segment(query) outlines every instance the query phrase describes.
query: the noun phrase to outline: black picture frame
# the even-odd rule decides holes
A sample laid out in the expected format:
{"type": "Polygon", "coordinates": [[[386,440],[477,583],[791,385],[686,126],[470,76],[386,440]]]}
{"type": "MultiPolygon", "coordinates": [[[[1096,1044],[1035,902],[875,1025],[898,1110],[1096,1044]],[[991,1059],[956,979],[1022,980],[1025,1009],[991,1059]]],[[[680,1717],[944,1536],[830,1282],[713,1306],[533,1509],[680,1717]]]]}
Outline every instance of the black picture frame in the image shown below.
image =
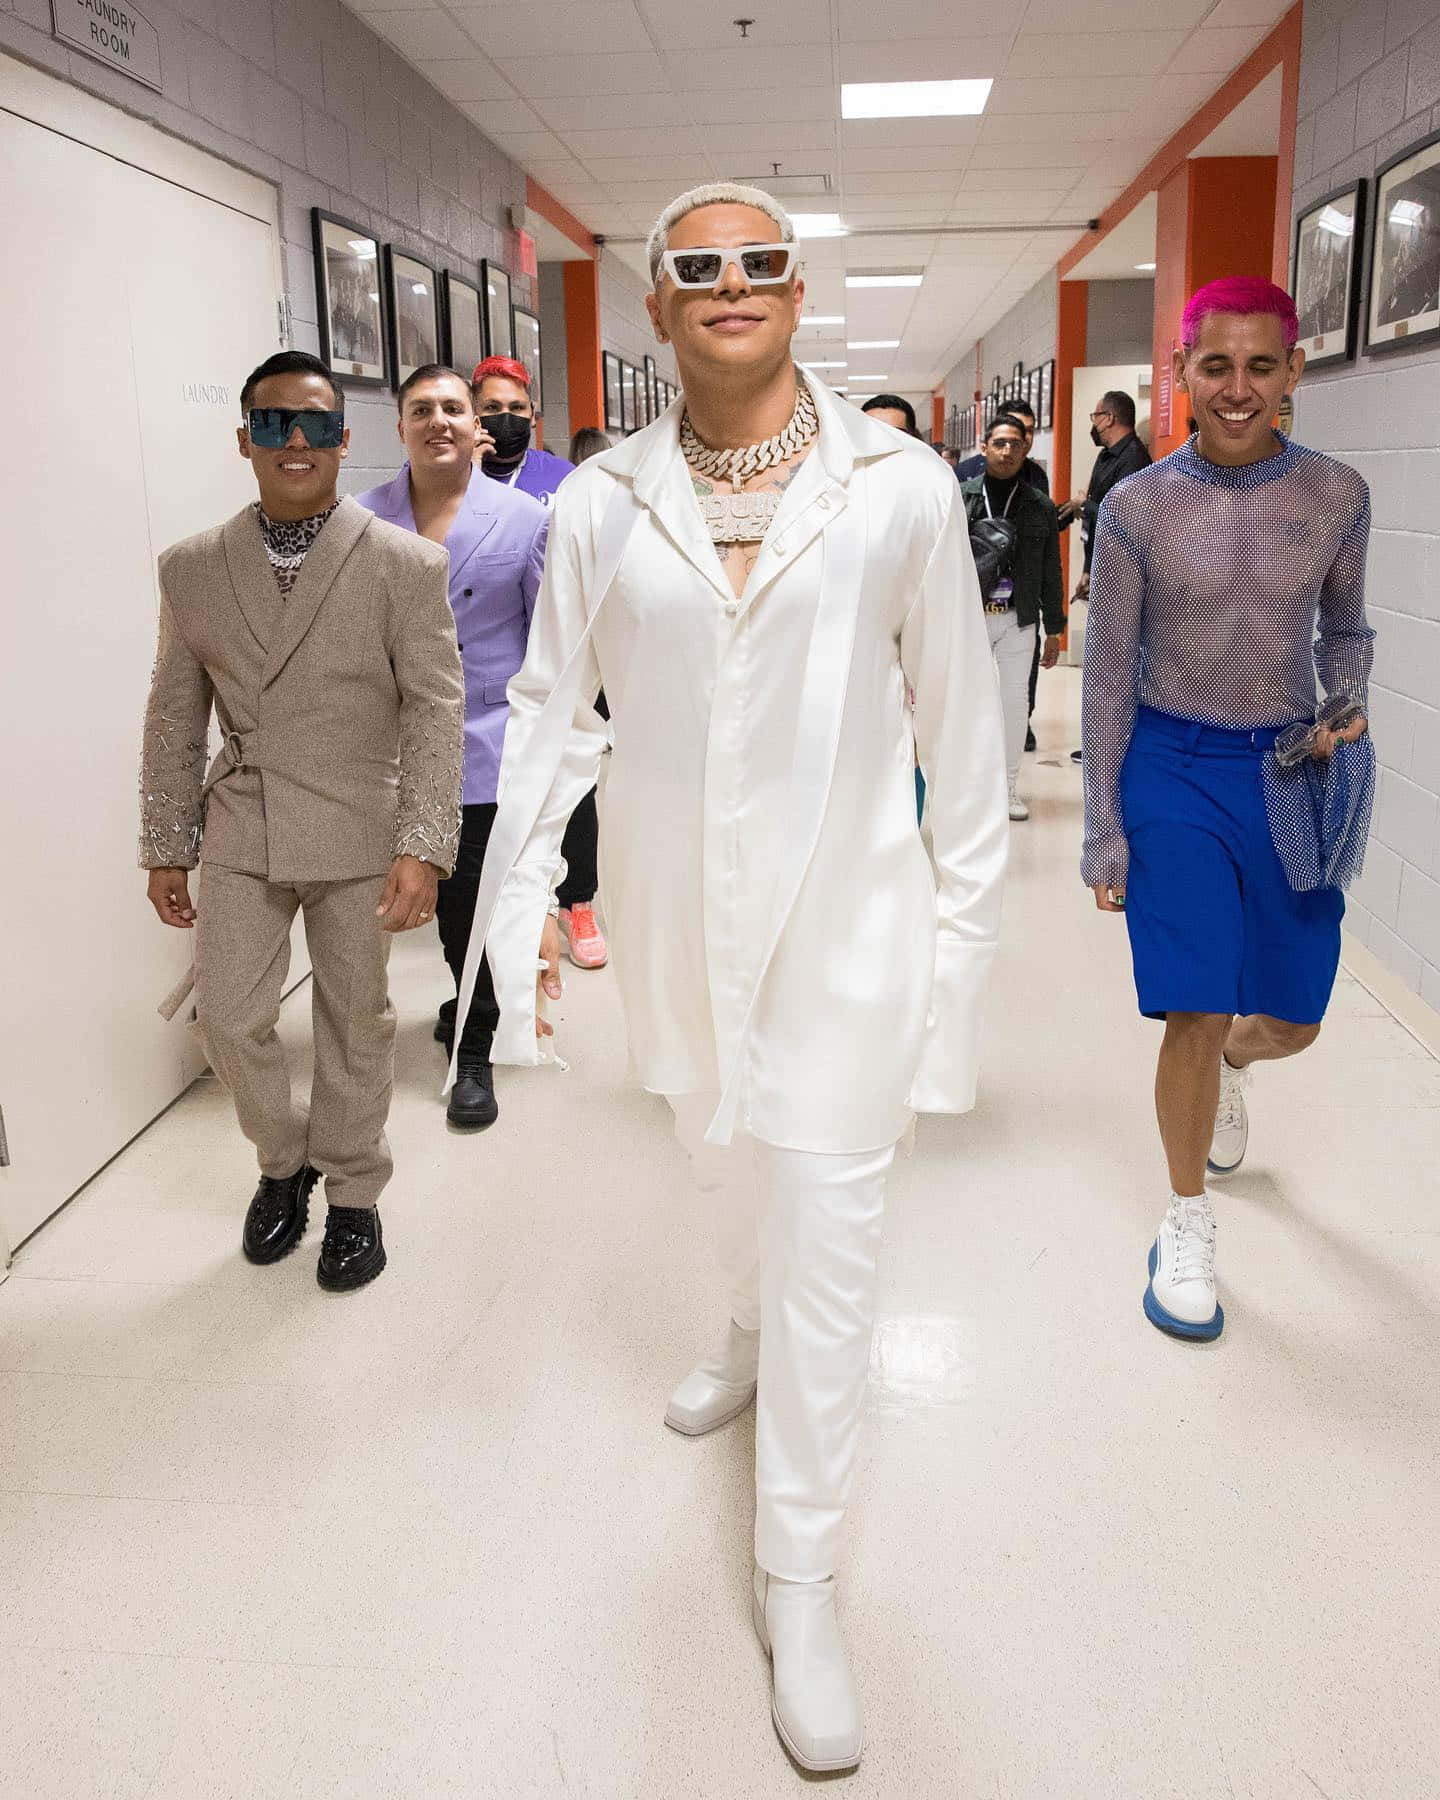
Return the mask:
{"type": "Polygon", "coordinates": [[[1054,429],[1054,405],[1056,362],[1052,358],[1041,367],[1041,397],[1039,418],[1041,430],[1049,431],[1054,429]]]}
{"type": "Polygon", "coordinates": [[[535,413],[543,413],[543,380],[541,362],[541,324],[539,316],[532,309],[512,304],[512,336],[515,356],[525,367],[531,378],[531,394],[535,413]]]}
{"type": "Polygon", "coordinates": [[[623,367],[617,355],[605,350],[602,354],[602,369],[604,400],[604,423],[607,430],[618,431],[623,429],[623,367]]]}
{"type": "Polygon", "coordinates": [[[321,357],[349,387],[386,387],[389,380],[389,347],[383,295],[381,245],[366,229],[318,207],[311,210],[321,357]]]}
{"type": "Polygon", "coordinates": [[[653,357],[646,354],[643,359],[647,412],[647,422],[652,422],[659,417],[661,412],[659,380],[656,364],[653,357]]]}
{"type": "Polygon", "coordinates": [[[476,283],[445,268],[441,273],[443,361],[468,379],[484,356],[484,323],[480,289],[476,283]]]}
{"type": "Polygon", "coordinates": [[[1440,131],[1414,143],[1386,163],[1375,176],[1373,214],[1370,230],[1369,274],[1365,312],[1365,347],[1368,354],[1382,354],[1440,340],[1440,131]],[[1406,267],[1401,264],[1406,236],[1420,239],[1415,265],[1406,267]],[[1402,205],[1418,209],[1410,221],[1395,217],[1402,205]]]}
{"type": "Polygon", "coordinates": [[[622,428],[627,434],[639,428],[636,405],[637,393],[637,371],[633,365],[623,361],[621,365],[622,377],[622,428]]]}
{"type": "Polygon", "coordinates": [[[1293,241],[1291,289],[1300,315],[1299,347],[1305,351],[1308,366],[1337,366],[1355,359],[1360,306],[1362,255],[1366,225],[1367,183],[1362,177],[1318,199],[1297,216],[1293,241]],[[1348,233],[1337,227],[1348,224],[1348,233]]]}
{"type": "Polygon", "coordinates": [[[486,354],[514,357],[511,278],[507,269],[494,261],[482,260],[480,264],[481,293],[486,325],[486,354]]]}
{"type": "Polygon", "coordinates": [[[413,371],[427,363],[440,361],[441,341],[438,273],[434,266],[393,245],[386,245],[384,256],[385,279],[384,284],[390,339],[390,361],[395,387],[399,388],[413,371]]]}

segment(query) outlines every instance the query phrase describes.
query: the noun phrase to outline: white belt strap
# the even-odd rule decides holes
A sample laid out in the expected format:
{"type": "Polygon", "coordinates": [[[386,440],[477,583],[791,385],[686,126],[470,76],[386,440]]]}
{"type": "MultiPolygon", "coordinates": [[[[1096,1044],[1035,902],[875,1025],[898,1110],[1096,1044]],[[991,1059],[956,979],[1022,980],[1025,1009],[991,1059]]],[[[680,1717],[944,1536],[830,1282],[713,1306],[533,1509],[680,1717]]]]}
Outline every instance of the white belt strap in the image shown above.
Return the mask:
{"type": "Polygon", "coordinates": [[[574,719],[586,650],[596,621],[618,573],[628,541],[642,509],[630,482],[620,481],[607,507],[599,530],[587,623],[542,707],[520,763],[508,775],[486,851],[459,994],[452,1057],[444,1091],[448,1094],[456,1078],[459,1046],[472,1001],[486,941],[504,883],[518,862],[557,776],[574,719]]]}

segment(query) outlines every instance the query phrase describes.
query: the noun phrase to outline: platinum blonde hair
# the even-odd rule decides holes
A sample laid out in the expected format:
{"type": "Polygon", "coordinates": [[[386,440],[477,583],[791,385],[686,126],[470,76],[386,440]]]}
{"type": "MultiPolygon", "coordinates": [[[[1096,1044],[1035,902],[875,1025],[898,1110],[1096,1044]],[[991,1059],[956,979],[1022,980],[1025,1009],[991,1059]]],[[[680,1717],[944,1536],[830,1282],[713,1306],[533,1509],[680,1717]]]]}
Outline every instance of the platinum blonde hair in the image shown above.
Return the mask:
{"type": "Polygon", "coordinates": [[[647,240],[647,253],[652,285],[658,286],[662,255],[667,248],[670,232],[678,221],[696,209],[715,204],[734,204],[755,208],[770,217],[778,228],[780,242],[791,243],[797,241],[794,226],[788,213],[771,195],[758,188],[731,182],[713,182],[694,187],[673,200],[657,218],[647,240]]]}

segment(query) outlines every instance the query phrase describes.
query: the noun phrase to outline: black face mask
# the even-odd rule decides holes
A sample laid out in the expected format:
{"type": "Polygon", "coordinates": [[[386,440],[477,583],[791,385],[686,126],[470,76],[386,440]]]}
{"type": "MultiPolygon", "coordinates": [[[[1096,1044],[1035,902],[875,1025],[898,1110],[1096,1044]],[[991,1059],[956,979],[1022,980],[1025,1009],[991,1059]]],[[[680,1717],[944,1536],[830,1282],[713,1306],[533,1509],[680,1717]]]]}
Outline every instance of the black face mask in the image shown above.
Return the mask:
{"type": "Polygon", "coordinates": [[[494,441],[494,459],[501,462],[511,462],[521,457],[529,446],[532,422],[529,417],[508,412],[481,415],[479,423],[494,441]]]}
{"type": "Polygon", "coordinates": [[[1098,447],[1104,447],[1104,441],[1098,429],[1092,424],[1090,428],[1090,434],[1092,443],[1098,447]]]}

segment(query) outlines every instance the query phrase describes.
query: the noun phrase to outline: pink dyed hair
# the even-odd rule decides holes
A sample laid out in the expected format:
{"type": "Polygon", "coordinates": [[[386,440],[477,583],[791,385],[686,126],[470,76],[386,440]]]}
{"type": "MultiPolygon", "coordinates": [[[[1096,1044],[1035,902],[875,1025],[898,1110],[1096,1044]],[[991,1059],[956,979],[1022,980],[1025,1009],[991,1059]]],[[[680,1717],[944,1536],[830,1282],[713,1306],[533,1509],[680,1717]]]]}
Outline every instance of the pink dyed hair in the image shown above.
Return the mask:
{"type": "Polygon", "coordinates": [[[1182,318],[1181,341],[1186,350],[1193,348],[1205,319],[1214,313],[1263,314],[1277,317],[1282,324],[1286,349],[1292,349],[1298,340],[1299,322],[1294,301],[1285,290],[1262,277],[1232,276],[1213,281],[1197,290],[1188,301],[1182,318]]]}

